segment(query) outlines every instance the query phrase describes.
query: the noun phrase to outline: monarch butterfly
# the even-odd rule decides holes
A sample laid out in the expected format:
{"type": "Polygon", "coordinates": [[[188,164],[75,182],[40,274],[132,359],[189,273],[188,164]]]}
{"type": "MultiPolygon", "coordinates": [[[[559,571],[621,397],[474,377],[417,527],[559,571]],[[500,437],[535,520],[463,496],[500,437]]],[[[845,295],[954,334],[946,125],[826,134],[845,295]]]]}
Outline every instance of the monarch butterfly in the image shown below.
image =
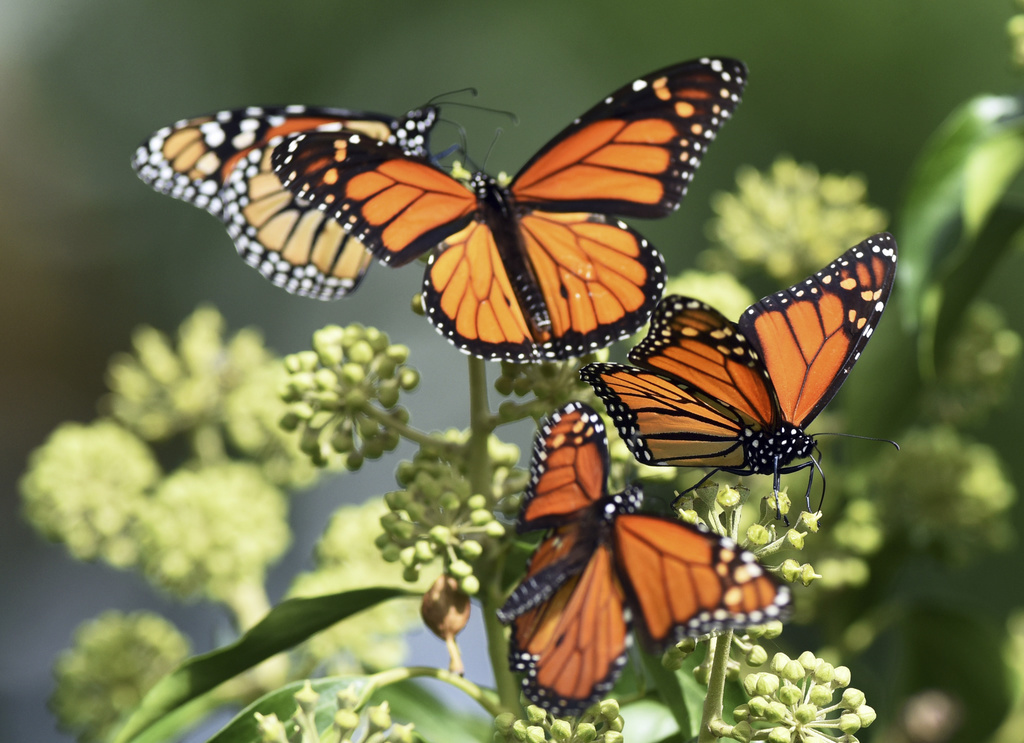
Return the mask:
{"type": "Polygon", "coordinates": [[[505,187],[484,173],[477,173],[464,185],[422,157],[357,133],[303,133],[287,138],[274,152],[272,160],[286,187],[331,214],[387,264],[403,265],[434,247],[423,282],[423,306],[438,331],[463,351],[482,358],[519,362],[580,356],[636,331],[646,320],[663,290],[663,260],[640,234],[608,215],[659,218],[677,208],[707,145],[738,104],[747,73],[740,61],[708,58],[678,64],[637,79],[603,99],[543,147],[505,187]]]}
{"type": "Polygon", "coordinates": [[[240,256],[275,284],[293,293],[325,300],[337,298],[356,288],[373,257],[358,240],[352,239],[338,223],[282,187],[270,164],[270,153],[284,135],[302,131],[346,131],[387,142],[411,154],[427,156],[427,137],[438,116],[435,107],[412,111],[400,118],[379,114],[296,105],[281,107],[249,107],[183,120],[154,134],[136,150],[132,165],[141,179],[158,191],[189,202],[223,220],[240,256]]]}
{"type": "Polygon", "coordinates": [[[531,463],[531,477],[519,521],[519,531],[550,529],[528,565],[527,575],[497,614],[502,622],[512,624],[510,658],[511,670],[524,672],[524,693],[531,702],[563,715],[578,715],[611,690],[626,659],[631,621],[650,652],[660,652],[683,637],[704,635],[721,628],[741,627],[783,617],[790,601],[790,591],[760,566],[751,552],[740,549],[733,540],[710,534],[706,529],[663,517],[637,513],[643,495],[638,485],[611,496],[606,490],[609,456],[605,429],[599,416],[588,406],[574,401],[552,415],[537,435],[531,463]]]}
{"type": "Polygon", "coordinates": [[[898,248],[891,234],[881,233],[868,238],[807,279],[749,306],[736,325],[704,302],[680,296],[666,296],[654,311],[647,337],[627,355],[639,368],[617,364],[590,364],[581,369],[581,378],[593,387],[604,402],[627,446],[641,463],[656,465],[707,467],[739,475],[773,474],[774,493],[779,491],[780,475],[809,467],[816,461],[790,464],[812,454],[816,442],[803,431],[837,393],[875,329],[892,290],[898,248]]]}

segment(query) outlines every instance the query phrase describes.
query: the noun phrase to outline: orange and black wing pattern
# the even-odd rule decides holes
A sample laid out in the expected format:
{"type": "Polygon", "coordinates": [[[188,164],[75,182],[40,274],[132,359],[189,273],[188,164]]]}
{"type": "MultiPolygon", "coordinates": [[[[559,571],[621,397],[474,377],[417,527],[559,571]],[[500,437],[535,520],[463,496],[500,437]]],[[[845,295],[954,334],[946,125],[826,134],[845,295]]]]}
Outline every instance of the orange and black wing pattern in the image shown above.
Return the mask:
{"type": "Polygon", "coordinates": [[[749,465],[744,442],[745,432],[750,430],[745,417],[735,410],[712,402],[698,390],[689,387],[679,379],[665,374],[617,363],[597,363],[584,366],[580,372],[581,379],[592,387],[603,401],[622,439],[639,462],[650,465],[705,467],[716,467],[728,469],[745,469],[749,465]]]}
{"type": "Polygon", "coordinates": [[[657,516],[641,514],[623,514],[616,518],[614,528],[614,552],[623,585],[627,588],[630,605],[636,607],[633,622],[650,652],[660,652],[683,638],[704,635],[720,629],[746,627],[785,617],[790,603],[790,591],[758,563],[753,553],[740,548],[733,540],[711,534],[704,528],[657,516]]]}
{"type": "Polygon", "coordinates": [[[518,204],[548,211],[571,212],[595,212],[642,218],[662,217],[678,207],[709,143],[737,106],[747,79],[746,67],[736,59],[704,58],[677,64],[638,78],[612,93],[557,135],[519,171],[510,188],[518,204]]]}
{"type": "Polygon", "coordinates": [[[748,309],[739,321],[739,328],[761,356],[777,397],[781,414],[785,420],[801,428],[809,424],[836,394],[871,336],[888,301],[894,280],[897,258],[897,245],[892,235],[880,232],[847,251],[827,267],[788,289],[766,297],[748,309]]]}
{"type": "Polygon", "coordinates": [[[241,257],[269,280],[291,292],[326,300],[341,297],[356,288],[373,256],[336,221],[286,189],[272,168],[271,155],[276,144],[294,133],[312,131],[344,131],[395,144],[410,154],[424,155],[427,151],[427,139],[438,114],[432,107],[399,118],[378,114],[297,105],[229,110],[177,122],[156,132],[138,148],[132,163],[140,178],[157,191],[192,203],[223,220],[241,257]]]}
{"type": "Polygon", "coordinates": [[[409,154],[401,147],[359,134],[311,132],[292,136],[279,145],[272,156],[273,165],[286,187],[300,198],[312,202],[344,226],[347,232],[358,239],[382,261],[391,265],[400,266],[418,257],[470,222],[477,210],[477,198],[473,191],[433,164],[427,157],[409,154]]]}
{"type": "Polygon", "coordinates": [[[520,532],[557,526],[582,517],[582,513],[605,496],[609,459],[606,430],[600,416],[590,407],[578,402],[572,402],[552,414],[541,427],[536,437],[531,462],[530,483],[524,495],[518,522],[520,532]]]}

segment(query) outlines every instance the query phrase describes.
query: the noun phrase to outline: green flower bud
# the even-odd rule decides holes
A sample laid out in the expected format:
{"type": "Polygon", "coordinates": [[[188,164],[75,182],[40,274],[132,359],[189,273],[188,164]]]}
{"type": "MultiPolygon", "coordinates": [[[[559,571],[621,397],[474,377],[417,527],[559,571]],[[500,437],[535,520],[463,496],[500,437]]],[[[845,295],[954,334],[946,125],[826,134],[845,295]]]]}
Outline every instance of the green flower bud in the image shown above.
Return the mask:
{"type": "Polygon", "coordinates": [[[334,724],[344,732],[342,737],[347,737],[348,733],[355,729],[359,725],[361,720],[359,714],[352,709],[340,709],[335,714],[333,718],[334,724]]]}
{"type": "Polygon", "coordinates": [[[866,727],[872,724],[876,718],[876,712],[872,707],[866,704],[863,704],[855,711],[860,720],[863,727],[866,727]]]}
{"type": "MultiPolygon", "coordinates": [[[[494,383],[495,390],[501,395],[506,397],[512,394],[513,386],[512,380],[504,376],[499,376],[494,383]]],[[[507,403],[502,403],[499,407],[499,416],[505,417],[501,408],[506,407],[507,403]]],[[[507,413],[512,406],[508,406],[505,412],[507,413]]]]}
{"type": "Polygon", "coordinates": [[[414,743],[414,741],[419,740],[419,736],[415,735],[414,730],[414,725],[410,723],[408,724],[398,724],[394,725],[388,735],[387,740],[388,743],[414,743]]]}
{"type": "Polygon", "coordinates": [[[821,578],[821,575],[817,574],[812,565],[808,563],[801,566],[800,575],[800,581],[806,586],[811,584],[815,580],[821,578]]]}
{"type": "Polygon", "coordinates": [[[781,727],[775,727],[769,733],[767,739],[768,743],[792,743],[792,731],[787,728],[781,727]]]}
{"type": "Polygon", "coordinates": [[[409,359],[410,350],[408,346],[401,344],[391,344],[386,350],[385,354],[387,359],[397,364],[405,363],[409,359]]]}
{"type": "Polygon", "coordinates": [[[356,471],[361,468],[364,458],[361,452],[349,452],[345,459],[345,467],[350,471],[356,471]]]}
{"type": "Polygon", "coordinates": [[[445,546],[451,541],[452,537],[451,531],[447,526],[441,525],[435,525],[428,532],[430,538],[439,546],[445,546]]]}
{"type": "Polygon", "coordinates": [[[437,553],[437,545],[427,540],[419,539],[414,545],[416,561],[422,563],[428,563],[433,560],[437,553]]]}
{"type": "Polygon", "coordinates": [[[278,718],[275,713],[265,716],[257,712],[254,714],[262,740],[271,743],[281,740],[287,740],[285,725],[278,718]]]}
{"type": "Polygon", "coordinates": [[[805,534],[792,529],[786,533],[786,539],[788,543],[796,549],[801,550],[804,548],[805,540],[805,534]]]}
{"type": "Polygon", "coordinates": [[[758,673],[750,673],[743,679],[742,684],[744,691],[749,698],[757,694],[757,684],[760,678],[764,674],[758,673]]]}
{"type": "Polygon", "coordinates": [[[805,529],[811,533],[817,533],[819,528],[820,513],[812,514],[807,512],[803,512],[799,515],[797,526],[805,529]]]}
{"type": "Polygon", "coordinates": [[[738,490],[729,486],[720,489],[716,496],[717,503],[724,509],[734,508],[740,504],[741,500],[741,495],[738,490]]]}
{"type": "Polygon", "coordinates": [[[506,532],[505,526],[496,520],[493,520],[486,524],[484,531],[487,536],[496,539],[498,539],[504,536],[506,532]]]}
{"type": "Polygon", "coordinates": [[[844,734],[851,735],[857,732],[862,727],[860,718],[856,714],[850,713],[845,713],[840,716],[838,723],[838,727],[844,734]]]}
{"type": "Polygon", "coordinates": [[[410,567],[416,563],[416,550],[414,546],[409,546],[401,550],[399,556],[400,561],[405,567],[410,567]]]}
{"type": "Polygon", "coordinates": [[[767,651],[761,645],[753,645],[746,656],[746,661],[750,666],[755,667],[763,665],[768,659],[767,651]]]}
{"type": "Polygon", "coordinates": [[[732,729],[729,736],[740,743],[749,743],[753,738],[754,732],[749,722],[744,720],[738,722],[732,729]]]}
{"type": "Polygon", "coordinates": [[[746,535],[747,540],[750,545],[757,547],[766,545],[770,540],[770,532],[762,525],[756,523],[747,528],[746,535]]]}
{"type": "Polygon", "coordinates": [[[560,743],[564,743],[570,740],[572,736],[572,726],[564,720],[555,720],[552,724],[550,730],[551,730],[552,738],[560,743]]]}
{"type": "Polygon", "coordinates": [[[497,731],[505,735],[509,734],[516,719],[516,717],[513,713],[505,712],[496,716],[494,720],[494,726],[497,731]]]}
{"type": "Polygon", "coordinates": [[[614,722],[620,715],[620,707],[618,701],[614,699],[605,699],[600,702],[598,706],[599,714],[605,721],[614,722]]]}
{"type": "Polygon", "coordinates": [[[866,702],[864,692],[852,687],[844,690],[839,706],[844,709],[851,711],[855,711],[861,707],[866,702]]]}
{"type": "Polygon", "coordinates": [[[790,706],[794,705],[800,702],[803,696],[801,688],[790,684],[786,684],[778,689],[776,696],[778,700],[785,705],[790,706]]]}
{"type": "Polygon", "coordinates": [[[830,684],[835,676],[835,668],[829,663],[819,660],[819,661],[814,669],[813,678],[816,683],[825,684],[830,684]]]}
{"type": "Polygon", "coordinates": [[[803,726],[815,720],[818,714],[818,707],[812,704],[805,703],[798,706],[794,712],[794,719],[803,726]]]}
{"type": "Polygon", "coordinates": [[[576,726],[576,739],[577,743],[590,743],[596,739],[597,735],[597,729],[592,723],[582,722],[576,726]]]}
{"type": "Polygon", "coordinates": [[[526,723],[522,720],[518,719],[513,723],[512,730],[513,735],[516,739],[521,741],[526,739],[526,734],[527,728],[526,723]]]}
{"type": "Polygon", "coordinates": [[[625,737],[618,731],[607,731],[604,736],[604,743],[623,743],[625,737]]]}
{"type": "Polygon", "coordinates": [[[818,707],[824,707],[830,705],[832,698],[832,691],[828,686],[820,684],[813,684],[808,693],[808,698],[810,702],[818,707]]]}
{"type": "Polygon", "coordinates": [[[376,368],[376,373],[381,380],[393,381],[397,390],[397,380],[394,379],[397,369],[397,363],[390,359],[386,358],[379,358],[376,368]]]}
{"type": "Polygon", "coordinates": [[[473,494],[466,501],[466,507],[473,511],[487,508],[487,498],[481,494],[473,494]]]}
{"type": "Polygon", "coordinates": [[[796,659],[806,671],[813,671],[818,663],[818,659],[809,651],[805,651],[796,659]]]}
{"type": "Polygon", "coordinates": [[[468,561],[472,561],[479,557],[483,551],[483,547],[478,541],[466,539],[457,546],[457,550],[462,557],[468,561]]]}
{"type": "Polygon", "coordinates": [[[411,583],[413,583],[419,580],[419,575],[420,571],[418,565],[409,565],[404,568],[402,576],[404,581],[411,583]]]}
{"type": "Polygon", "coordinates": [[[756,674],[757,678],[758,677],[754,687],[757,694],[764,696],[770,696],[775,694],[780,688],[780,681],[779,677],[773,674],[766,673],[756,674]]]}
{"type": "Polygon", "coordinates": [[[528,743],[546,743],[546,735],[544,729],[539,726],[528,726],[526,732],[526,739],[528,743]]]}
{"type": "Polygon", "coordinates": [[[348,362],[341,367],[341,378],[346,384],[353,387],[360,384],[364,381],[366,375],[364,367],[357,363],[348,362]]]}
{"type": "Polygon", "coordinates": [[[801,576],[801,565],[795,560],[791,558],[784,560],[780,567],[780,572],[784,580],[791,583],[796,582],[801,576]]]}
{"type": "Polygon", "coordinates": [[[312,406],[305,401],[292,403],[288,407],[287,414],[303,421],[308,421],[314,416],[315,412],[312,406]]]}
{"type": "Polygon", "coordinates": [[[449,566],[448,573],[454,577],[461,578],[472,574],[473,570],[471,565],[463,560],[454,560],[449,566]]]}
{"type": "Polygon", "coordinates": [[[338,386],[339,380],[334,371],[328,368],[319,368],[314,374],[315,385],[321,390],[331,390],[338,386]]]}
{"type": "Polygon", "coordinates": [[[390,542],[381,547],[381,554],[382,558],[385,562],[392,563],[399,561],[401,549],[398,545],[390,542]]]}
{"type": "Polygon", "coordinates": [[[392,720],[388,702],[384,701],[378,706],[369,707],[367,713],[367,717],[369,724],[369,733],[373,733],[385,730],[391,726],[392,720]]]}
{"type": "Polygon", "coordinates": [[[459,581],[460,590],[468,596],[473,596],[478,594],[480,589],[480,583],[478,578],[474,575],[467,575],[459,581]]]}
{"type": "Polygon", "coordinates": [[[525,710],[526,716],[526,720],[533,725],[540,725],[545,721],[547,714],[543,708],[535,705],[528,705],[525,710]]]}
{"type": "Polygon", "coordinates": [[[748,709],[756,716],[759,718],[764,718],[767,711],[769,702],[764,696],[755,696],[750,699],[747,704],[748,709]]]}
{"type": "Polygon", "coordinates": [[[470,512],[470,523],[476,526],[482,526],[494,520],[494,516],[489,510],[483,509],[478,509],[470,512]]]}
{"type": "Polygon", "coordinates": [[[791,661],[785,665],[780,675],[783,679],[795,683],[803,680],[806,675],[805,667],[798,661],[791,661]]]}
{"type": "Polygon", "coordinates": [[[833,688],[843,688],[848,686],[852,678],[849,668],[845,666],[836,666],[834,669],[834,673],[833,688]]]}
{"type": "Polygon", "coordinates": [[[319,694],[313,690],[311,683],[307,680],[301,689],[293,695],[294,698],[299,708],[308,714],[315,710],[319,699],[319,694]]]}
{"type": "Polygon", "coordinates": [[[414,369],[408,368],[403,368],[400,372],[398,377],[401,388],[406,391],[414,390],[418,385],[420,379],[419,372],[414,369]]]}

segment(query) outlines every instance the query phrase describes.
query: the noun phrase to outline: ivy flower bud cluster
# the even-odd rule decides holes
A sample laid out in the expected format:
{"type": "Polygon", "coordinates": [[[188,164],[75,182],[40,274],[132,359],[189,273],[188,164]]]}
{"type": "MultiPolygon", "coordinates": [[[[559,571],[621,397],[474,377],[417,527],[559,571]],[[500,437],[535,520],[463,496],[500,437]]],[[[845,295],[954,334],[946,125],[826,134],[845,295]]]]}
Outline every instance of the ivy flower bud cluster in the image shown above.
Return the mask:
{"type": "Polygon", "coordinates": [[[581,366],[592,361],[605,360],[609,357],[606,350],[576,360],[530,364],[501,363],[501,372],[493,385],[502,396],[531,397],[530,402],[523,404],[507,401],[499,407],[498,416],[503,423],[532,416],[539,418],[575,399],[598,407],[596,393],[580,381],[578,373],[581,366]]]}
{"type": "Polygon", "coordinates": [[[390,343],[386,334],[375,328],[354,324],[345,327],[330,325],[314,332],[312,350],[293,354],[285,358],[285,367],[289,375],[281,395],[289,407],[280,424],[284,429],[301,431],[300,448],[319,466],[325,466],[335,454],[343,455],[346,468],[358,470],[365,459],[375,459],[396,448],[400,439],[400,430],[409,420],[408,410],[398,405],[400,394],[415,389],[419,382],[419,372],[405,364],[409,352],[406,346],[390,343]]]}
{"type": "MultiPolygon", "coordinates": [[[[480,589],[479,579],[474,575],[473,563],[484,554],[490,544],[505,535],[505,526],[496,519],[493,511],[502,493],[502,483],[519,458],[518,448],[491,437],[488,444],[488,456],[494,467],[496,483],[488,493],[472,493],[464,466],[455,465],[423,449],[409,462],[401,462],[395,475],[402,489],[387,493],[384,497],[390,511],[380,519],[384,532],[376,541],[385,560],[402,562],[405,580],[416,581],[422,567],[439,558],[444,562],[444,572],[457,580],[460,591],[474,596],[480,589]]],[[[444,436],[447,443],[462,447],[469,434],[450,430],[444,436]]]]}
{"type": "Polygon", "coordinates": [[[875,721],[875,712],[865,701],[864,693],[850,686],[850,670],[843,666],[834,666],[816,657],[811,652],[804,652],[795,660],[781,652],[770,660],[768,671],[751,673],[742,682],[750,701],[735,708],[734,715],[737,722],[734,726],[723,725],[720,733],[739,741],[766,740],[772,743],[786,743],[827,738],[845,743],[857,743],[855,733],[875,721]],[[842,689],[840,700],[834,702],[834,695],[842,689]]]}
{"type": "Polygon", "coordinates": [[[255,712],[261,743],[292,743],[297,740],[306,743],[326,743],[330,741],[344,741],[348,743],[412,743],[420,738],[414,731],[414,724],[394,724],[388,701],[360,710],[357,706],[358,695],[351,688],[338,693],[336,698],[337,708],[330,725],[320,732],[316,725],[317,713],[320,706],[320,697],[309,681],[295,694],[296,710],[287,721],[281,721],[276,714],[263,715],[255,712]]]}
{"type": "Polygon", "coordinates": [[[578,718],[555,718],[540,707],[533,705],[525,706],[525,718],[518,718],[514,713],[504,713],[497,716],[494,721],[495,731],[493,737],[494,743],[621,743],[624,739],[622,733],[624,721],[619,712],[619,703],[613,699],[606,699],[591,708],[578,718]]]}

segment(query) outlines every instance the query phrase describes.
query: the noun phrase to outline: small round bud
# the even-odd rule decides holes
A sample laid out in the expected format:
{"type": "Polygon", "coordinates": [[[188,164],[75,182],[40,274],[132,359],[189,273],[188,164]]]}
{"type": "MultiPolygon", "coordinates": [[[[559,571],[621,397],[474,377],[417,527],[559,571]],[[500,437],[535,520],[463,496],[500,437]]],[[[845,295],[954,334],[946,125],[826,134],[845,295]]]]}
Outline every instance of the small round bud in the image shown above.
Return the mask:
{"type": "Polygon", "coordinates": [[[526,731],[526,740],[530,743],[546,743],[546,737],[544,729],[539,726],[529,726],[526,731]]]}
{"type": "Polygon", "coordinates": [[[526,733],[527,727],[525,721],[517,719],[513,724],[512,729],[512,734],[516,739],[521,741],[526,739],[526,733]]]}
{"type": "Polygon", "coordinates": [[[483,509],[478,509],[471,512],[470,517],[470,524],[477,526],[483,526],[494,520],[494,516],[489,510],[483,509]]]}
{"type": "Polygon", "coordinates": [[[305,712],[308,713],[315,709],[319,700],[319,694],[313,690],[311,683],[307,680],[301,689],[293,695],[298,707],[305,712]]]}
{"type": "Polygon", "coordinates": [[[855,688],[848,688],[844,690],[839,706],[844,709],[851,711],[855,711],[865,704],[866,699],[863,692],[855,688]]]}
{"type": "Polygon", "coordinates": [[[419,574],[420,570],[418,565],[408,565],[403,571],[402,577],[404,581],[413,583],[419,580],[419,574]]]}
{"type": "Polygon", "coordinates": [[[763,718],[767,712],[768,704],[768,700],[762,696],[755,696],[748,701],[747,706],[752,713],[759,718],[763,718]]]}
{"type": "Polygon", "coordinates": [[[796,549],[801,550],[804,548],[805,538],[805,534],[792,529],[786,533],[786,539],[788,543],[796,549]]]}
{"type": "Polygon", "coordinates": [[[487,498],[481,494],[473,494],[466,501],[466,507],[474,511],[487,508],[487,498]]]}
{"type": "Polygon", "coordinates": [[[456,560],[451,562],[448,569],[448,573],[456,578],[462,578],[472,574],[473,570],[472,566],[467,562],[463,560],[456,560]]]}
{"type": "Polygon", "coordinates": [[[772,722],[779,722],[787,718],[788,708],[784,703],[778,702],[769,702],[765,710],[764,716],[767,721],[772,722]]]}
{"type": "Polygon", "coordinates": [[[777,727],[770,731],[766,740],[770,743],[792,743],[792,731],[787,728],[777,727]]]}
{"type": "Polygon", "coordinates": [[[348,386],[355,386],[361,383],[365,378],[365,372],[364,367],[356,363],[348,362],[341,367],[341,378],[348,386]]]}
{"type": "Polygon", "coordinates": [[[468,575],[460,580],[459,584],[460,590],[468,596],[474,596],[478,594],[480,589],[480,583],[478,578],[474,575],[468,575]]]}
{"type": "Polygon", "coordinates": [[[590,743],[595,740],[597,736],[597,732],[596,728],[592,723],[582,722],[576,726],[576,741],[579,743],[590,743]]]}
{"type": "Polygon", "coordinates": [[[797,525],[798,527],[802,527],[812,533],[817,533],[819,528],[820,513],[812,514],[805,511],[800,514],[797,525]]]}
{"type": "Polygon", "coordinates": [[[385,353],[387,358],[394,363],[398,364],[406,362],[408,360],[410,353],[409,347],[403,344],[392,344],[387,349],[385,353]]]}
{"type": "Polygon", "coordinates": [[[808,693],[808,701],[818,707],[828,706],[831,702],[832,698],[832,691],[828,686],[820,684],[813,684],[808,693]]]}
{"type": "Polygon", "coordinates": [[[753,645],[746,656],[746,661],[750,666],[755,667],[763,665],[768,659],[767,651],[761,645],[753,645]]]}
{"type": "Polygon", "coordinates": [[[605,699],[600,702],[598,706],[599,714],[602,718],[610,722],[612,722],[620,716],[620,707],[618,701],[614,699],[605,699]]]}
{"type": "Polygon", "coordinates": [[[866,704],[863,704],[855,711],[860,720],[863,727],[866,727],[872,724],[876,718],[876,712],[872,707],[866,704]]]}
{"type": "Polygon", "coordinates": [[[803,696],[801,688],[790,684],[784,684],[776,693],[777,699],[782,703],[788,706],[794,705],[800,702],[803,696]]]}
{"type": "Polygon", "coordinates": [[[412,296],[410,307],[413,313],[422,316],[426,315],[426,311],[424,306],[422,293],[417,293],[412,296]]]}
{"type": "Polygon", "coordinates": [[[552,738],[560,743],[565,743],[571,739],[572,735],[572,726],[566,720],[555,720],[550,727],[552,738]]]}
{"type": "Polygon", "coordinates": [[[733,487],[727,486],[718,491],[716,498],[717,503],[724,509],[734,508],[740,504],[741,500],[741,493],[733,487]]]}
{"type": "Polygon", "coordinates": [[[785,680],[795,683],[804,679],[806,675],[805,667],[798,661],[790,661],[784,667],[780,675],[785,680]]]}
{"type": "Polygon", "coordinates": [[[843,688],[848,686],[853,678],[848,667],[844,666],[836,666],[834,669],[834,678],[832,683],[834,688],[843,688]]]}
{"type": "Polygon", "coordinates": [[[795,560],[790,558],[785,560],[784,560],[780,567],[780,572],[784,580],[788,582],[793,583],[800,579],[801,571],[801,565],[795,560]]]}
{"type": "Polygon", "coordinates": [[[387,743],[414,743],[414,741],[421,740],[420,736],[414,733],[414,725],[410,723],[408,724],[395,724],[391,729],[387,737],[387,743]]]}
{"type": "Polygon", "coordinates": [[[533,725],[540,725],[545,721],[547,714],[543,708],[535,705],[528,705],[525,710],[526,714],[526,720],[533,725]]]}
{"type": "Polygon", "coordinates": [[[821,578],[821,575],[817,574],[812,565],[808,563],[802,566],[800,572],[800,580],[803,585],[808,586],[815,580],[821,578]]]}
{"type": "Polygon", "coordinates": [[[397,386],[386,382],[379,385],[377,398],[382,407],[386,409],[392,408],[398,403],[399,397],[399,390],[397,386]]]}
{"type": "Polygon", "coordinates": [[[815,720],[818,714],[818,707],[812,704],[805,703],[798,706],[794,712],[794,717],[798,723],[805,725],[815,720]]]}
{"type": "Polygon", "coordinates": [[[503,537],[506,533],[506,529],[503,524],[495,520],[492,520],[485,526],[484,531],[487,536],[496,539],[503,537]]]}
{"type": "Polygon", "coordinates": [[[411,391],[417,387],[420,379],[419,372],[414,369],[408,368],[403,368],[398,377],[401,388],[406,391],[411,391]]]}
{"type": "Polygon", "coordinates": [[[818,659],[809,651],[805,651],[798,656],[797,660],[805,670],[812,672],[818,663],[818,659]]]}
{"type": "Polygon", "coordinates": [[[753,738],[754,732],[749,722],[742,720],[735,725],[730,732],[729,736],[740,743],[749,743],[753,738]]]}
{"type": "Polygon", "coordinates": [[[500,732],[504,734],[510,733],[512,726],[516,719],[516,716],[510,712],[505,712],[496,716],[494,720],[494,727],[500,732]]]}
{"type": "Polygon", "coordinates": [[[369,730],[370,734],[384,730],[390,727],[392,723],[388,702],[384,701],[381,705],[369,707],[367,711],[367,718],[369,725],[369,730]]]}
{"type": "Polygon", "coordinates": [[[360,717],[358,713],[351,709],[341,709],[336,712],[333,719],[335,725],[343,731],[351,731],[358,727],[360,721],[360,717]]]}
{"type": "Polygon", "coordinates": [[[770,696],[776,693],[780,687],[780,678],[774,674],[767,673],[755,674],[758,676],[755,687],[756,694],[764,696],[770,696]]]}
{"type": "Polygon", "coordinates": [[[420,563],[428,563],[433,560],[437,553],[437,545],[427,540],[419,539],[414,546],[416,561],[420,563]]]}
{"type": "Polygon", "coordinates": [[[468,539],[461,542],[456,549],[465,560],[472,561],[479,557],[483,551],[483,546],[477,541],[468,539]]]}
{"type": "Polygon", "coordinates": [[[614,731],[610,730],[605,732],[604,737],[605,743],[623,743],[624,737],[620,731],[614,731]]]}
{"type": "Polygon", "coordinates": [[[755,546],[764,546],[770,541],[770,532],[762,525],[756,523],[747,528],[746,535],[747,539],[750,545],[755,546]]]}
{"type": "Polygon", "coordinates": [[[846,734],[851,735],[857,732],[862,726],[861,721],[858,715],[851,713],[845,713],[840,716],[838,723],[838,726],[841,731],[846,734]]]}
{"type": "Polygon", "coordinates": [[[441,495],[438,501],[439,506],[444,510],[447,511],[455,510],[460,506],[461,502],[457,494],[451,491],[444,491],[441,495]]]}
{"type": "Polygon", "coordinates": [[[452,534],[450,529],[446,526],[438,524],[432,527],[428,533],[432,541],[439,546],[446,546],[452,540],[452,534]]]}
{"type": "Polygon", "coordinates": [[[401,550],[399,554],[399,559],[402,564],[407,567],[411,567],[416,561],[416,548],[412,545],[401,550]]]}

